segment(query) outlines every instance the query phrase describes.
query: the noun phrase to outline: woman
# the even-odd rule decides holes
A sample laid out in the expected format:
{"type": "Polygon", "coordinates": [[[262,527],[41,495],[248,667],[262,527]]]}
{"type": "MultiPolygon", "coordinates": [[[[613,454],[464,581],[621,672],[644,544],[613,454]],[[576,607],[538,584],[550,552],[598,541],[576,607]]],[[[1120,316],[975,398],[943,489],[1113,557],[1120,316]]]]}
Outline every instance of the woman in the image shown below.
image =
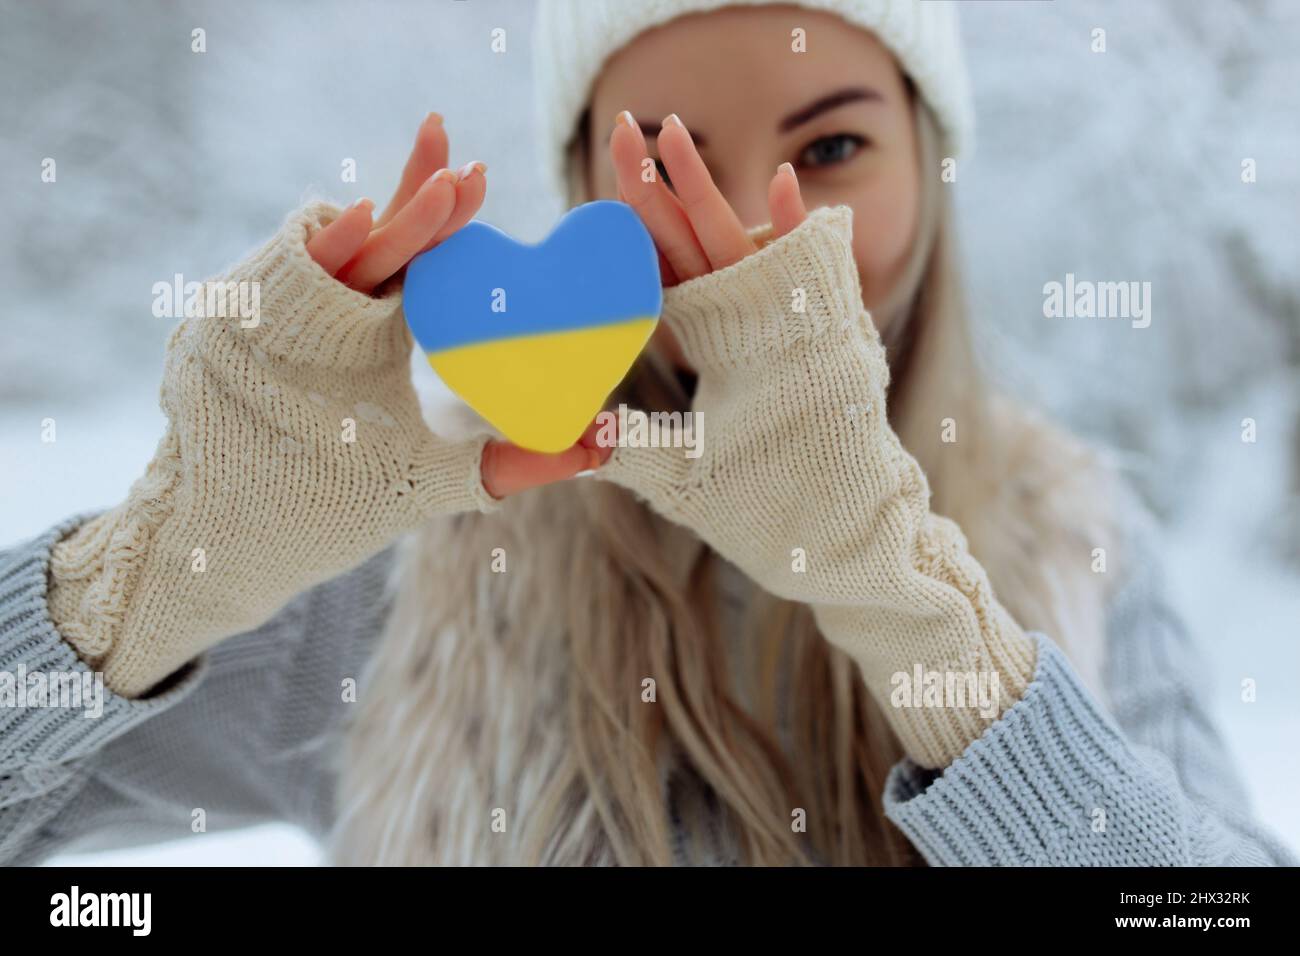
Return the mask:
{"type": "Polygon", "coordinates": [[[477,435],[437,439],[424,428],[405,369],[411,343],[397,314],[401,267],[472,217],[486,189],[481,163],[448,173],[441,121],[426,120],[389,210],[311,206],[225,279],[262,284],[260,324],[187,319],[170,339],[162,400],[171,425],[150,468],[119,509],[64,525],[3,557],[4,668],[102,670],[111,693],[97,722],[60,710],[20,711],[4,728],[4,769],[13,788],[0,816],[6,858],[30,861],[88,835],[116,841],[183,834],[200,807],[210,827],[288,818],[327,838],[336,862],[1268,864],[1292,858],[1255,824],[1196,690],[1190,643],[1163,601],[1145,519],[1094,456],[1023,409],[989,394],[976,376],[960,302],[942,160],[958,158],[971,126],[952,9],[935,3],[823,0],[798,6],[683,0],[646,5],[561,1],[543,4],[537,58],[546,156],[573,200],[621,197],[635,208],[658,245],[667,288],[661,332],[610,403],[697,412],[709,423],[698,460],[672,448],[604,448],[593,429],[564,454],[544,457],[477,435]]]}

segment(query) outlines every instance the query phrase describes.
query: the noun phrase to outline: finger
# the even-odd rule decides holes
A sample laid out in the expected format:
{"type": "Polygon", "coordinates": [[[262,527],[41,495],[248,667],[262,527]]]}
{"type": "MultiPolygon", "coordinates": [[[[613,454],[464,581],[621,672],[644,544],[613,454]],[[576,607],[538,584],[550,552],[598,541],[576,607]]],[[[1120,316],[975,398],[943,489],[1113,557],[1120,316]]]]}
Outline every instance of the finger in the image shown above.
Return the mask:
{"type": "Polygon", "coordinates": [[[660,156],[674,185],[677,197],[713,270],[724,268],[739,261],[754,250],[754,245],[734,211],[715,185],[686,128],[674,113],[665,119],[658,138],[660,156]]]}
{"type": "Polygon", "coordinates": [[[328,275],[335,276],[343,265],[359,252],[371,230],[374,205],[372,200],[363,198],[355,203],[338,216],[334,221],[311,237],[306,244],[307,253],[328,275]]]}
{"type": "Polygon", "coordinates": [[[447,221],[438,231],[425,248],[429,248],[453,234],[469,222],[482,206],[486,190],[486,164],[480,161],[472,161],[461,168],[457,174],[455,206],[447,221]]]}
{"type": "MultiPolygon", "coordinates": [[[[615,443],[607,444],[601,442],[606,427],[601,419],[602,415],[608,416],[613,413],[605,412],[598,415],[588,426],[578,440],[577,444],[596,452],[596,458],[594,467],[607,461],[615,447],[615,443]]],[[[612,432],[617,433],[617,420],[614,419],[612,432]]]]}
{"type": "Polygon", "coordinates": [[[405,166],[397,190],[376,223],[376,227],[386,225],[404,207],[434,173],[448,164],[448,138],[443,125],[442,117],[436,113],[429,113],[418,129],[412,151],[405,166]]]}
{"type": "Polygon", "coordinates": [[[648,183],[643,174],[648,154],[644,135],[629,113],[625,111],[619,114],[610,141],[610,151],[620,190],[627,203],[636,211],[676,276],[683,281],[707,273],[710,269],[709,260],[696,237],[690,222],[677,199],[657,174],[648,183]]]}
{"type": "Polygon", "coordinates": [[[444,168],[425,183],[387,225],[373,230],[359,253],[341,269],[337,277],[358,291],[369,292],[398,271],[421,250],[446,222],[454,208],[456,200],[455,174],[444,168]]]}
{"type": "Polygon", "coordinates": [[[677,274],[676,270],[668,260],[661,249],[657,251],[659,261],[661,280],[661,285],[666,288],[674,286],[678,284],[682,281],[677,274]]]}
{"type": "MultiPolygon", "coordinates": [[[[662,250],[656,246],[656,252],[659,264],[661,283],[665,288],[673,286],[680,282],[673,267],[662,250]]],[[[618,198],[620,202],[630,205],[620,186],[618,190],[618,198]]]]}
{"type": "Polygon", "coordinates": [[[782,163],[769,186],[769,207],[772,226],[772,238],[776,239],[790,232],[806,219],[807,213],[801,194],[795,170],[790,163],[782,163]]]}
{"type": "Polygon", "coordinates": [[[485,444],[480,465],[483,487],[494,497],[500,499],[527,489],[570,478],[581,472],[599,467],[601,460],[597,450],[577,443],[562,452],[552,454],[530,451],[504,441],[493,440],[485,444]]]}

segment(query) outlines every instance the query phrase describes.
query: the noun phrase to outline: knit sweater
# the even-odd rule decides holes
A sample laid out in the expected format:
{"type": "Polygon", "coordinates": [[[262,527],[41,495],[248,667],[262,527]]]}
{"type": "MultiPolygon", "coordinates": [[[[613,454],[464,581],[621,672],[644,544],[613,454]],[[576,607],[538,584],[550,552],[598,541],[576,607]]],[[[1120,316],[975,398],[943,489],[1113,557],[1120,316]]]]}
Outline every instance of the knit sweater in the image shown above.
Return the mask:
{"type": "MultiPolygon", "coordinates": [[[[104,713],[89,718],[73,707],[0,707],[0,858],[28,862],[61,847],[180,835],[201,806],[213,827],[279,817],[323,834],[329,824],[346,678],[358,674],[388,611],[381,591],[391,554],[371,555],[384,540],[436,514],[494,506],[477,482],[478,441],[442,443],[421,428],[403,365],[410,343],[387,301],[355,297],[319,272],[302,251],[305,238],[326,213],[302,213],[232,275],[267,284],[263,325],[249,336],[228,322],[188,320],[172,339],[162,395],[171,423],[157,458],[122,507],[87,521],[74,521],[0,557],[0,673],[105,672],[104,713]],[[370,424],[349,448],[333,440],[336,414],[353,408],[370,424]],[[196,569],[191,557],[206,542],[223,560],[196,569]]],[[[883,416],[887,373],[880,344],[859,304],[846,210],[828,210],[735,266],[672,290],[664,311],[702,378],[697,398],[715,436],[699,462],[687,468],[660,449],[647,456],[620,449],[601,476],[630,486],[668,517],[686,524],[763,588],[812,606],[825,635],[853,657],[909,754],[888,779],[886,811],[931,863],[1264,863],[1290,857],[1254,825],[1189,676],[1190,648],[1138,559],[1111,613],[1109,687],[1113,715],[1096,702],[1049,638],[1023,633],[997,601],[956,525],[930,514],[925,480],[883,416]],[[916,670],[997,675],[1005,692],[992,709],[889,705],[892,677],[916,670]],[[795,287],[807,292],[808,309],[764,323],[795,287]],[[789,562],[792,547],[806,552],[807,568],[789,562]],[[843,416],[847,398],[865,413],[843,416]]]]}
{"type": "MultiPolygon", "coordinates": [[[[1102,709],[1053,642],[1037,634],[1038,665],[1023,697],[946,769],[938,773],[904,759],[892,770],[883,796],[886,812],[932,865],[1297,865],[1295,856],[1252,819],[1248,799],[1206,704],[1206,681],[1198,648],[1166,601],[1155,540],[1133,541],[1134,573],[1110,606],[1105,677],[1111,710],[1102,709]]],[[[340,695],[341,682],[361,672],[389,612],[384,593],[394,554],[388,551],[296,598],[263,626],[220,642],[148,698],[129,699],[106,690],[102,715],[92,719],[71,708],[21,709],[0,706],[0,863],[33,864],[56,852],[104,849],[191,836],[194,809],[203,808],[210,833],[272,821],[291,822],[324,839],[333,824],[339,753],[350,705],[340,695]]],[[[0,554],[0,673],[87,672],[49,618],[47,601],[51,546],[85,519],[75,518],[0,554]]],[[[722,825],[677,850],[682,862],[734,862],[722,825]]]]}
{"type": "Polygon", "coordinates": [[[759,249],[738,263],[666,290],[662,314],[700,378],[691,409],[706,421],[709,436],[697,458],[672,447],[619,447],[595,477],[629,487],[665,517],[685,526],[765,589],[781,598],[810,604],[822,633],[857,662],[867,688],[881,706],[908,754],[926,767],[945,767],[1024,691],[1035,667],[1033,642],[999,603],[957,524],[930,511],[928,482],[918,462],[904,450],[885,413],[889,373],[883,344],[864,307],[852,242],[852,209],[844,206],[818,208],[794,231],[772,242],[770,228],[754,233],[759,249]],[[897,674],[971,676],[992,690],[990,706],[899,707],[897,674]]]}

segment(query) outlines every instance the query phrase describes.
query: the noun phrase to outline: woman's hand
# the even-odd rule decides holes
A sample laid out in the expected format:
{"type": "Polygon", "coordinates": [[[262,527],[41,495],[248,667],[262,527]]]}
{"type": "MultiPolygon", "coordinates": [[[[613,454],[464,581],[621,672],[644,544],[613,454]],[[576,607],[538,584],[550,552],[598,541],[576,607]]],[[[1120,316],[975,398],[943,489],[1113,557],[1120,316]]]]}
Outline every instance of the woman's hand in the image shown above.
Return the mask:
{"type": "Polygon", "coordinates": [[[168,425],[154,458],[121,505],[83,525],[54,548],[49,607],[61,633],[118,694],[137,697],[222,638],[257,627],[295,595],[360,563],[433,516],[496,508],[496,498],[593,468],[602,457],[590,435],[562,453],[543,456],[480,435],[455,442],[438,437],[425,425],[410,374],[411,338],[401,314],[396,278],[412,257],[461,228],[480,207],[486,186],[482,163],[447,171],[447,141],[439,117],[425,120],[392,202],[376,222],[364,201],[342,212],[326,203],[314,203],[292,215],[275,237],[217,279],[223,288],[257,288],[260,320],[250,326],[224,310],[186,316],[169,337],[160,397],[168,425]]]}
{"type": "MultiPolygon", "coordinates": [[[[374,203],[364,198],[310,238],[306,250],[327,273],[354,290],[368,294],[403,270],[412,258],[438,244],[469,222],[481,207],[486,191],[486,165],[475,160],[454,171],[448,168],[449,142],[440,114],[430,113],[421,125],[398,187],[380,218],[372,219],[374,203]]],[[[504,441],[490,441],[484,448],[481,466],[483,486],[495,499],[563,479],[599,465],[609,453],[594,446],[594,424],[578,443],[561,453],[547,454],[529,451],[504,441]]]]}
{"type": "MultiPolygon", "coordinates": [[[[687,130],[675,113],[666,118],[657,137],[658,152],[674,187],[671,191],[658,175],[643,176],[643,170],[654,170],[643,134],[628,110],[620,113],[609,144],[622,199],[635,209],[660,249],[665,285],[670,286],[730,266],[757,250],[755,243],[713,181],[687,130]]],[[[807,215],[792,165],[782,163],[770,183],[768,196],[772,227],[771,239],[781,238],[802,223],[807,215]]]]}
{"type": "Polygon", "coordinates": [[[902,447],[885,414],[889,370],[879,338],[864,308],[853,250],[851,210],[841,207],[805,212],[792,171],[778,170],[769,189],[773,237],[758,249],[713,183],[685,129],[670,117],[659,136],[659,154],[677,193],[640,177],[646,153],[641,133],[625,115],[610,140],[622,196],[641,214],[671,272],[662,317],[699,377],[691,409],[700,441],[688,457],[683,447],[619,447],[596,475],[629,488],[665,517],[686,526],[770,593],[811,606],[824,635],[857,661],[865,682],[914,760],[934,768],[950,762],[1022,693],[1033,671],[1034,646],[1000,605],[955,524],[930,512],[928,484],[917,462],[902,447]],[[890,706],[896,674],[929,671],[996,674],[999,699],[984,710],[911,710],[890,706]]]}
{"type": "Polygon", "coordinates": [[[352,289],[369,294],[383,282],[400,272],[413,257],[439,243],[470,221],[481,206],[486,191],[485,164],[473,161],[454,171],[448,168],[448,139],[440,115],[431,112],[421,126],[396,191],[380,218],[372,221],[373,203],[363,199],[313,236],[307,244],[309,254],[324,270],[352,289]]]}
{"type": "MultiPolygon", "coordinates": [[[[894,467],[901,450],[884,417],[884,389],[888,375],[883,353],[862,304],[852,251],[850,214],[845,208],[806,213],[792,169],[778,168],[769,187],[772,233],[761,251],[714,183],[683,124],[673,115],[664,120],[657,146],[673,190],[658,176],[641,176],[650,167],[644,137],[629,113],[620,113],[609,145],[622,197],[636,210],[658,246],[667,280],[662,318],[699,376],[692,413],[703,418],[703,441],[696,457],[686,457],[682,448],[619,447],[597,475],[635,490],[665,516],[685,524],[770,591],[784,597],[811,602],[841,598],[846,581],[790,571],[792,550],[833,548],[840,559],[856,558],[857,538],[870,527],[877,506],[869,492],[896,493],[906,481],[911,493],[925,493],[919,471],[894,467]],[[862,473],[867,461],[854,452],[865,441],[873,454],[885,449],[883,478],[862,473]],[[808,501],[823,501],[827,506],[810,513],[808,501]],[[796,289],[804,293],[806,308],[796,306],[796,289]]],[[[869,583],[863,575],[855,582],[865,597],[869,583]]]]}

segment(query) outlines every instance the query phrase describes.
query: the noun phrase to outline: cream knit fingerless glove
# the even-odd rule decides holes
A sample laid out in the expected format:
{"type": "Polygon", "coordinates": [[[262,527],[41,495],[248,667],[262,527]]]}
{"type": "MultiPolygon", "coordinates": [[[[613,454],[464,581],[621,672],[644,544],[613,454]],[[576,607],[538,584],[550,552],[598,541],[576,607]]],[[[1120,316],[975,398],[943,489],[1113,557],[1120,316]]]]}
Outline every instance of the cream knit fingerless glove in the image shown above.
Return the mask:
{"type": "Polygon", "coordinates": [[[61,633],[118,694],[138,697],[213,643],[263,623],[292,596],[355,565],[433,514],[497,507],[482,487],[479,468],[484,436],[458,443],[442,442],[426,428],[409,375],[411,340],[401,315],[399,295],[377,299],[350,290],[322,271],[305,250],[310,234],[336,217],[338,209],[317,203],[293,215],[273,239],[220,280],[259,284],[260,323],[245,329],[237,318],[190,317],[177,326],[168,343],[160,400],[169,422],[154,459],[123,504],[84,525],[54,548],[49,606],[61,633]]]}
{"type": "Polygon", "coordinates": [[[699,375],[693,410],[704,418],[703,450],[698,458],[686,458],[683,448],[619,448],[596,476],[631,488],[667,517],[686,526],[766,589],[781,597],[810,604],[824,635],[858,661],[863,678],[909,753],[923,767],[945,767],[1021,696],[1035,668],[1035,646],[993,596],[984,570],[970,555],[955,523],[930,513],[928,484],[917,462],[905,451],[887,421],[885,400],[888,372],[882,345],[863,307],[852,249],[851,209],[818,209],[798,228],[728,268],[665,291],[664,317],[699,375]],[[925,678],[972,674],[1000,691],[994,708],[952,706],[956,696],[903,696],[893,693],[915,678],[918,666],[925,678]]]}

